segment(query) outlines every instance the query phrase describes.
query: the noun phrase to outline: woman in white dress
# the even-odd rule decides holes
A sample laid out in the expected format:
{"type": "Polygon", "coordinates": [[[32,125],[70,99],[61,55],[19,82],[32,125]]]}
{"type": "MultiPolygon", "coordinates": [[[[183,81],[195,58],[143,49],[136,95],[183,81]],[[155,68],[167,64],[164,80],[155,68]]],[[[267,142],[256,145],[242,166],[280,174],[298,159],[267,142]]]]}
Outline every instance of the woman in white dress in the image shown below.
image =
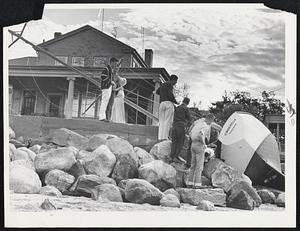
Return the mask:
{"type": "Polygon", "coordinates": [[[123,78],[119,76],[115,76],[117,77],[116,82],[116,88],[112,90],[116,93],[115,94],[114,103],[112,109],[111,121],[117,123],[126,123],[125,119],[125,115],[124,98],[125,97],[124,92],[124,88],[123,88],[127,83],[127,82],[126,78],[123,78]]]}

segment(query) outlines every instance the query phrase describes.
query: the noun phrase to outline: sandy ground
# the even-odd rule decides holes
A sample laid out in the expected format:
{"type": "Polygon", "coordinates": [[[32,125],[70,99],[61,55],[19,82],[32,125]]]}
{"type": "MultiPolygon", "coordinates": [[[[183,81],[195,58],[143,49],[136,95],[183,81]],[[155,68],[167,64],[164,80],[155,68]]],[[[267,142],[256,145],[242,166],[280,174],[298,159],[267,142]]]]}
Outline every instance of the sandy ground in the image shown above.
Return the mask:
{"type": "MultiPolygon", "coordinates": [[[[148,204],[135,204],[131,203],[109,202],[105,202],[95,201],[90,198],[84,197],[63,196],[59,198],[55,197],[42,195],[38,194],[15,194],[11,193],[10,196],[10,206],[13,211],[32,212],[46,211],[40,208],[40,206],[47,197],[50,201],[57,209],[56,211],[196,211],[196,207],[188,204],[181,204],[181,208],[172,208],[159,206],[155,206],[148,204]]],[[[271,204],[262,204],[259,208],[255,208],[254,212],[255,211],[284,211],[284,208],[271,204]]],[[[216,207],[216,211],[247,211],[245,210],[240,210],[231,208],[223,207],[216,207]]]]}

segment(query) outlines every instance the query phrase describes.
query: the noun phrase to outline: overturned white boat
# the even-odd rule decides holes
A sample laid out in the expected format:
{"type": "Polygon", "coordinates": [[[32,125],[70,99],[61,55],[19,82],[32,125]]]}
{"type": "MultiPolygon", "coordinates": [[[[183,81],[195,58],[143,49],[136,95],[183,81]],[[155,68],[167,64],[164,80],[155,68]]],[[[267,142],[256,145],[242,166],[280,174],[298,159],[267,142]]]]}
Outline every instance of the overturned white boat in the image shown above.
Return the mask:
{"type": "Polygon", "coordinates": [[[253,185],[265,185],[284,190],[285,184],[284,176],[281,171],[280,156],[277,142],[274,136],[265,125],[249,113],[243,112],[234,112],[228,119],[222,129],[219,138],[222,144],[221,147],[221,158],[228,164],[247,175],[252,181],[253,185]]]}

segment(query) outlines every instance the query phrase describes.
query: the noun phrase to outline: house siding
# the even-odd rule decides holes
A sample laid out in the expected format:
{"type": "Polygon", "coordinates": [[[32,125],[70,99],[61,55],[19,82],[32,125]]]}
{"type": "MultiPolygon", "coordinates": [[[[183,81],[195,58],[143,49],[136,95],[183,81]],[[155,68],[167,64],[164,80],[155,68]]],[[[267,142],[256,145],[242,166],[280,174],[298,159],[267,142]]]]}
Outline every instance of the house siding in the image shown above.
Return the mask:
{"type": "MultiPolygon", "coordinates": [[[[84,66],[89,67],[93,67],[94,57],[105,56],[109,59],[110,57],[123,58],[122,67],[130,67],[130,62],[131,54],[119,44],[107,38],[99,36],[95,31],[91,30],[85,30],[73,35],[45,46],[46,50],[58,56],[68,56],[68,64],[71,65],[72,63],[72,57],[85,57],[84,66]]],[[[39,53],[38,65],[43,65],[48,66],[55,65],[54,60],[45,54],[39,53]]]]}

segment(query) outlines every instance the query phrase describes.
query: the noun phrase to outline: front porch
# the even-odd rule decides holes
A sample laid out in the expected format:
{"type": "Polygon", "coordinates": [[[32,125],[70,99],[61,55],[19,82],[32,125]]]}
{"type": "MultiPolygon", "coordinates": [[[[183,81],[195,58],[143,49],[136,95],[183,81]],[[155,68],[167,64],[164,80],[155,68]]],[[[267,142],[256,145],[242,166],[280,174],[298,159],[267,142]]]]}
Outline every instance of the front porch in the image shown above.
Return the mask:
{"type": "MultiPolygon", "coordinates": [[[[29,115],[64,118],[70,119],[75,118],[98,119],[99,115],[99,108],[101,101],[98,97],[101,92],[99,88],[85,79],[62,67],[53,67],[33,66],[29,68],[21,67],[10,67],[10,74],[9,78],[10,90],[9,104],[10,114],[15,115],[29,115]],[[90,109],[89,107],[94,102],[90,109]]],[[[158,117],[159,97],[154,92],[163,80],[159,69],[141,69],[137,68],[133,71],[129,68],[120,70],[120,75],[128,79],[125,88],[125,98],[132,103],[139,106],[142,110],[138,110],[132,105],[125,104],[125,108],[126,122],[130,124],[140,124],[149,125],[156,123],[142,111],[148,112],[158,117]]],[[[96,70],[92,69],[88,72],[93,73],[96,79],[96,72],[101,74],[101,70],[96,70]]]]}

